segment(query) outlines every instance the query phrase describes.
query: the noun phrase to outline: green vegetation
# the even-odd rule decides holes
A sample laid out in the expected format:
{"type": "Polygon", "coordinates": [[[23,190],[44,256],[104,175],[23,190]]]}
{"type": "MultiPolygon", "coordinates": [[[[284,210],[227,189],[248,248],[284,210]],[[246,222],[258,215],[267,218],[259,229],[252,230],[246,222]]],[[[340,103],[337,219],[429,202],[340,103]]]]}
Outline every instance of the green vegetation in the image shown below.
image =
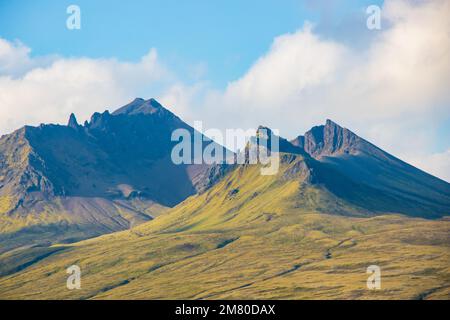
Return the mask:
{"type": "Polygon", "coordinates": [[[0,214],[5,213],[11,209],[13,204],[13,202],[12,197],[8,196],[0,196],[0,214]]]}
{"type": "Polygon", "coordinates": [[[68,126],[50,125],[23,128],[0,138],[0,299],[180,299],[246,299],[250,298],[285,299],[450,299],[450,247],[450,184],[412,167],[329,120],[322,126],[317,126],[291,142],[280,138],[281,163],[278,175],[262,176],[257,165],[175,165],[170,159],[173,143],[169,138],[175,128],[193,129],[154,100],[137,99],[113,113],[95,113],[83,127],[71,116],[68,126]],[[71,291],[66,288],[66,269],[75,263],[82,269],[82,289],[71,291]],[[382,290],[371,291],[366,288],[366,267],[377,264],[381,269],[382,290]]]}
{"type": "Polygon", "coordinates": [[[207,192],[189,198],[163,215],[131,229],[71,244],[55,245],[45,249],[33,248],[0,255],[0,265],[9,264],[0,280],[0,298],[9,299],[260,299],[450,299],[449,241],[450,219],[429,220],[394,214],[370,217],[358,213],[358,209],[332,195],[320,187],[306,183],[306,172],[291,170],[305,160],[300,156],[283,163],[277,176],[260,176],[258,166],[242,166],[237,168],[207,192]],[[65,269],[74,264],[80,265],[82,272],[82,288],[78,290],[67,290],[65,269]],[[373,291],[366,288],[366,267],[374,264],[380,266],[382,289],[373,291]],[[351,212],[351,216],[328,214],[339,210],[351,212]]]}
{"type": "Polygon", "coordinates": [[[168,209],[155,203],[140,202],[136,199],[132,202],[124,200],[118,201],[96,198],[65,197],[67,198],[56,197],[49,201],[41,201],[38,206],[27,209],[26,215],[20,211],[15,211],[5,214],[0,214],[0,254],[16,248],[40,245],[48,246],[49,244],[61,242],[73,242],[116,231],[125,230],[144,222],[151,220],[154,212],[155,217],[168,209]]]}

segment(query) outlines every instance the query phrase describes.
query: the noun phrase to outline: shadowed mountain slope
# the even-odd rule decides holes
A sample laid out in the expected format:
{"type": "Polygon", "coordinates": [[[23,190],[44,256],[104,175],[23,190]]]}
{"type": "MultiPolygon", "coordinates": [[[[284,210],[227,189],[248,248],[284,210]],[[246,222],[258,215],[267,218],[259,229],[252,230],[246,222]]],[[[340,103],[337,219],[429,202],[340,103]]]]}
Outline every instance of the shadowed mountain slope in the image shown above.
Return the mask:
{"type": "Polygon", "coordinates": [[[111,114],[107,111],[93,114],[89,122],[79,125],[74,115],[70,115],[68,125],[42,125],[38,127],[27,126],[0,138],[0,244],[0,252],[28,243],[42,243],[90,237],[109,232],[126,229],[133,225],[149,220],[167,207],[172,207],[188,197],[208,187],[220,172],[216,166],[200,164],[196,165],[184,164],[175,166],[170,157],[173,146],[179,142],[170,140],[174,129],[187,129],[193,136],[193,129],[153,99],[137,99],[111,114]]]}
{"type": "Polygon", "coordinates": [[[300,136],[293,140],[292,144],[302,149],[312,157],[320,162],[329,174],[322,174],[322,178],[333,192],[340,194],[344,197],[353,193],[358,190],[367,190],[365,197],[360,199],[354,199],[358,205],[364,205],[369,198],[378,198],[378,205],[370,205],[371,210],[386,212],[400,212],[405,214],[431,218],[439,217],[450,214],[450,184],[412,166],[382,150],[369,142],[361,138],[349,130],[341,127],[328,119],[325,125],[314,127],[303,136],[300,136]],[[345,177],[348,183],[343,183],[339,177],[345,177]]]}
{"type": "MultiPolygon", "coordinates": [[[[418,169],[389,154],[353,133],[349,130],[341,127],[328,119],[325,125],[314,127],[303,136],[298,137],[290,142],[282,137],[278,137],[279,150],[285,157],[289,154],[290,161],[298,161],[299,157],[303,161],[296,164],[296,171],[303,170],[307,176],[306,185],[322,188],[334,196],[354,207],[362,214],[373,214],[396,213],[427,218],[438,218],[450,214],[450,184],[418,169]]],[[[270,129],[265,127],[260,127],[248,150],[253,150],[260,144],[270,146],[271,137],[275,137],[270,129]],[[268,133],[268,137],[260,138],[268,133]]],[[[330,213],[346,214],[346,211],[330,209],[330,213]]]]}

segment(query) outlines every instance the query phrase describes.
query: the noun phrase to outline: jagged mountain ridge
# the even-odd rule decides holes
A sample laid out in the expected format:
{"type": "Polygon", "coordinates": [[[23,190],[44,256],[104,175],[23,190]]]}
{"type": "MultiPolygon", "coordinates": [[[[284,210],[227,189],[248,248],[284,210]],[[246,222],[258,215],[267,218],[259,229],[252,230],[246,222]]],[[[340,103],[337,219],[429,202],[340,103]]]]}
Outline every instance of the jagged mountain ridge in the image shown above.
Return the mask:
{"type": "MultiPolygon", "coordinates": [[[[308,177],[307,183],[313,185],[322,187],[332,194],[356,208],[363,214],[399,213],[411,216],[430,218],[438,218],[450,214],[450,184],[418,169],[387,153],[349,130],[338,125],[331,120],[327,120],[325,125],[317,126],[290,142],[282,137],[278,137],[279,152],[299,156],[304,159],[296,170],[302,169],[308,177]]],[[[256,148],[260,136],[272,136],[273,132],[269,128],[260,126],[255,138],[251,144],[252,149],[256,148]]],[[[267,141],[263,141],[262,145],[270,146],[270,137],[267,141]]],[[[333,213],[344,213],[340,210],[333,213]]],[[[296,157],[290,157],[292,161],[296,157]]],[[[333,212],[334,208],[328,212],[333,212]]]]}
{"type": "MultiPolygon", "coordinates": [[[[144,201],[157,194],[145,189],[145,181],[136,179],[132,187],[129,183],[134,170],[159,164],[157,172],[161,172],[166,146],[152,151],[141,147],[140,143],[153,141],[146,133],[145,123],[157,127],[160,121],[147,120],[141,127],[142,118],[128,124],[129,117],[167,117],[167,112],[152,103],[142,111],[140,101],[135,101],[116,113],[93,114],[92,120],[80,126],[72,115],[67,126],[45,126],[33,129],[25,128],[0,139],[2,198],[0,208],[9,206],[5,200],[6,190],[27,195],[16,209],[0,215],[0,294],[1,298],[78,298],[82,299],[123,298],[244,298],[249,296],[262,298],[373,297],[371,290],[363,290],[366,278],[361,265],[379,261],[388,273],[384,285],[388,290],[379,292],[377,298],[388,298],[390,292],[398,293],[397,297],[448,296],[448,218],[432,220],[449,214],[450,200],[449,184],[399,160],[330,120],[291,142],[280,137],[280,167],[275,175],[261,175],[261,165],[210,166],[205,172],[201,166],[186,167],[187,177],[196,177],[189,182],[197,193],[148,222],[159,208],[157,203],[144,201]],[[86,271],[82,289],[74,293],[59,284],[67,266],[75,261],[86,271]],[[70,242],[124,229],[130,230],[72,244],[70,242]],[[27,221],[15,233],[3,231],[18,221],[27,221]],[[89,178],[71,177],[71,170],[62,171],[68,166],[85,174],[89,178]],[[317,287],[317,283],[335,283],[333,287],[325,286],[317,287]],[[131,142],[127,137],[131,131],[137,138],[131,142]],[[40,144],[43,133],[49,144],[40,144]],[[345,277],[335,273],[329,270],[345,272],[345,277]],[[41,287],[54,288],[42,293],[41,287]],[[104,180],[112,172],[114,179],[104,180]]],[[[253,142],[264,138],[258,131],[253,142]]],[[[162,134],[160,142],[167,141],[162,134]]]]}
{"type": "MultiPolygon", "coordinates": [[[[194,183],[191,173],[197,171],[186,165],[175,166],[169,158],[174,143],[170,139],[172,131],[178,128],[183,128],[193,133],[193,129],[154,100],[135,99],[134,101],[111,114],[107,111],[93,114],[90,121],[83,126],[79,125],[74,115],[71,115],[67,126],[55,125],[42,125],[38,127],[25,127],[1,139],[5,146],[2,154],[15,155],[10,150],[16,147],[15,152],[23,152],[24,167],[17,168],[23,174],[14,174],[22,179],[10,186],[26,192],[40,192],[44,195],[64,196],[107,197],[127,197],[132,191],[136,191],[142,196],[167,206],[173,206],[197,191],[201,187],[194,183]],[[161,170],[159,177],[153,170],[161,170]]],[[[5,175],[3,184],[8,188],[13,181],[5,175]]],[[[12,169],[4,162],[4,171],[12,169]]]]}
{"type": "Polygon", "coordinates": [[[172,147],[176,142],[171,141],[172,130],[183,128],[194,134],[193,129],[153,99],[146,100],[138,98],[113,113],[94,113],[89,121],[79,125],[74,114],[70,115],[68,125],[41,125],[37,127],[26,126],[0,138],[0,211],[3,215],[0,224],[1,238],[13,239],[16,232],[32,234],[39,239],[37,228],[51,229],[49,238],[42,241],[50,241],[52,237],[60,241],[66,239],[57,233],[68,228],[57,228],[62,224],[83,230],[74,237],[69,231],[67,236],[77,238],[88,237],[128,228],[136,224],[147,221],[167,207],[173,206],[207,187],[221,172],[220,167],[202,164],[174,165],[170,157],[172,147]]]}
{"type": "MultiPolygon", "coordinates": [[[[6,213],[0,221],[0,239],[5,250],[38,240],[42,243],[81,239],[128,228],[151,219],[168,207],[176,205],[188,197],[209,188],[235,170],[243,170],[241,165],[174,165],[169,156],[175,142],[170,141],[171,132],[178,127],[193,133],[193,129],[153,99],[145,100],[139,98],[113,112],[94,113],[83,125],[78,124],[75,115],[71,114],[67,126],[55,125],[27,126],[0,138],[0,211],[6,213]],[[20,240],[14,240],[17,234],[21,234],[20,240]]],[[[450,213],[450,189],[449,184],[405,163],[328,119],[324,125],[317,126],[292,141],[279,137],[279,146],[283,162],[295,163],[280,176],[281,181],[300,179],[299,200],[303,196],[305,187],[317,190],[309,195],[308,208],[320,212],[344,215],[368,215],[394,213],[430,218],[438,218],[450,213]]],[[[305,201],[298,201],[298,206],[304,206],[305,201]]]]}
{"type": "Polygon", "coordinates": [[[379,149],[373,145],[358,136],[351,131],[338,125],[331,120],[327,118],[325,125],[316,126],[306,132],[304,136],[299,136],[291,141],[292,144],[304,150],[313,157],[318,158],[346,153],[349,154],[364,152],[368,152],[372,153],[379,149]]]}
{"type": "MultiPolygon", "coordinates": [[[[450,184],[419,169],[414,167],[386,152],[347,129],[340,126],[328,119],[325,125],[314,127],[309,131],[293,140],[292,144],[303,150],[326,167],[358,185],[371,188],[374,195],[378,195],[383,199],[381,209],[385,212],[399,212],[405,214],[431,218],[435,218],[450,214],[450,184]]],[[[356,186],[346,188],[338,183],[333,183],[336,192],[355,192],[356,186]]],[[[334,175],[329,174],[327,178],[334,175]]]]}

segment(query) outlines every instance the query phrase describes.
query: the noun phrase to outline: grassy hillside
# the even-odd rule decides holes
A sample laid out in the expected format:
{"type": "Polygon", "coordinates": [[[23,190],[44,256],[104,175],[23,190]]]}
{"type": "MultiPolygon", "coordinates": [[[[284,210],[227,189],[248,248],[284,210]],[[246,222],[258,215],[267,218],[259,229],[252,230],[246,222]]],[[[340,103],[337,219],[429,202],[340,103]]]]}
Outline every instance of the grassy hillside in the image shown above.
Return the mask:
{"type": "MultiPolygon", "coordinates": [[[[158,204],[137,199],[123,200],[111,200],[99,198],[65,197],[56,197],[49,201],[40,201],[25,210],[17,210],[13,212],[0,211],[0,254],[16,248],[27,248],[34,246],[47,246],[53,243],[64,242],[73,242],[107,233],[128,229],[138,224],[148,221],[168,209],[158,204]]],[[[4,202],[8,203],[7,197],[4,202]]]]}
{"type": "Polygon", "coordinates": [[[115,299],[119,298],[146,299],[188,298],[193,299],[246,299],[250,298],[285,299],[351,299],[417,299],[450,299],[450,219],[428,220],[395,214],[373,217],[363,210],[338,199],[321,186],[307,183],[311,174],[302,156],[284,156],[280,171],[276,176],[261,176],[258,166],[240,166],[207,192],[189,198],[167,213],[131,229],[76,243],[33,248],[0,254],[0,299],[115,299]],[[73,291],[66,289],[66,268],[74,264],[80,265],[82,272],[82,289],[73,291]],[[373,291],[366,288],[366,267],[374,264],[380,266],[382,290],[373,291]]]}

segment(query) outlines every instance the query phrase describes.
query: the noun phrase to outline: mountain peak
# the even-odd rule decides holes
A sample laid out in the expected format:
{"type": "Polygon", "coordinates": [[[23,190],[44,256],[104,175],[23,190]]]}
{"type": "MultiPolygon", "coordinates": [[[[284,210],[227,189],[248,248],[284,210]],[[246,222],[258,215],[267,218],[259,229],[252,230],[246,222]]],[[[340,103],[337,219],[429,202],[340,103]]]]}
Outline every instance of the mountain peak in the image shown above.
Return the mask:
{"type": "Polygon", "coordinates": [[[262,144],[267,146],[270,151],[273,147],[272,142],[272,138],[278,138],[278,149],[277,151],[286,153],[301,154],[305,153],[301,149],[294,145],[286,139],[282,137],[277,135],[268,127],[260,125],[256,132],[256,136],[250,141],[253,143],[262,144]]]}
{"type": "Polygon", "coordinates": [[[329,119],[327,119],[325,125],[316,126],[310,129],[304,136],[300,136],[293,140],[292,144],[303,147],[305,151],[314,157],[319,158],[323,156],[329,156],[334,154],[353,153],[357,153],[362,151],[361,149],[363,140],[351,131],[341,126],[329,119]]]}
{"type": "Polygon", "coordinates": [[[330,127],[334,127],[343,128],[335,122],[330,119],[326,119],[326,121],[325,126],[328,127],[326,126],[330,127]]]}
{"type": "Polygon", "coordinates": [[[113,112],[113,115],[118,115],[123,114],[127,115],[148,114],[153,114],[157,112],[162,110],[166,110],[159,102],[152,98],[147,100],[141,98],[137,98],[133,100],[133,101],[126,105],[113,112]]]}
{"type": "Polygon", "coordinates": [[[69,119],[68,124],[67,126],[75,129],[78,128],[79,125],[75,116],[74,113],[71,113],[69,119]]]}

